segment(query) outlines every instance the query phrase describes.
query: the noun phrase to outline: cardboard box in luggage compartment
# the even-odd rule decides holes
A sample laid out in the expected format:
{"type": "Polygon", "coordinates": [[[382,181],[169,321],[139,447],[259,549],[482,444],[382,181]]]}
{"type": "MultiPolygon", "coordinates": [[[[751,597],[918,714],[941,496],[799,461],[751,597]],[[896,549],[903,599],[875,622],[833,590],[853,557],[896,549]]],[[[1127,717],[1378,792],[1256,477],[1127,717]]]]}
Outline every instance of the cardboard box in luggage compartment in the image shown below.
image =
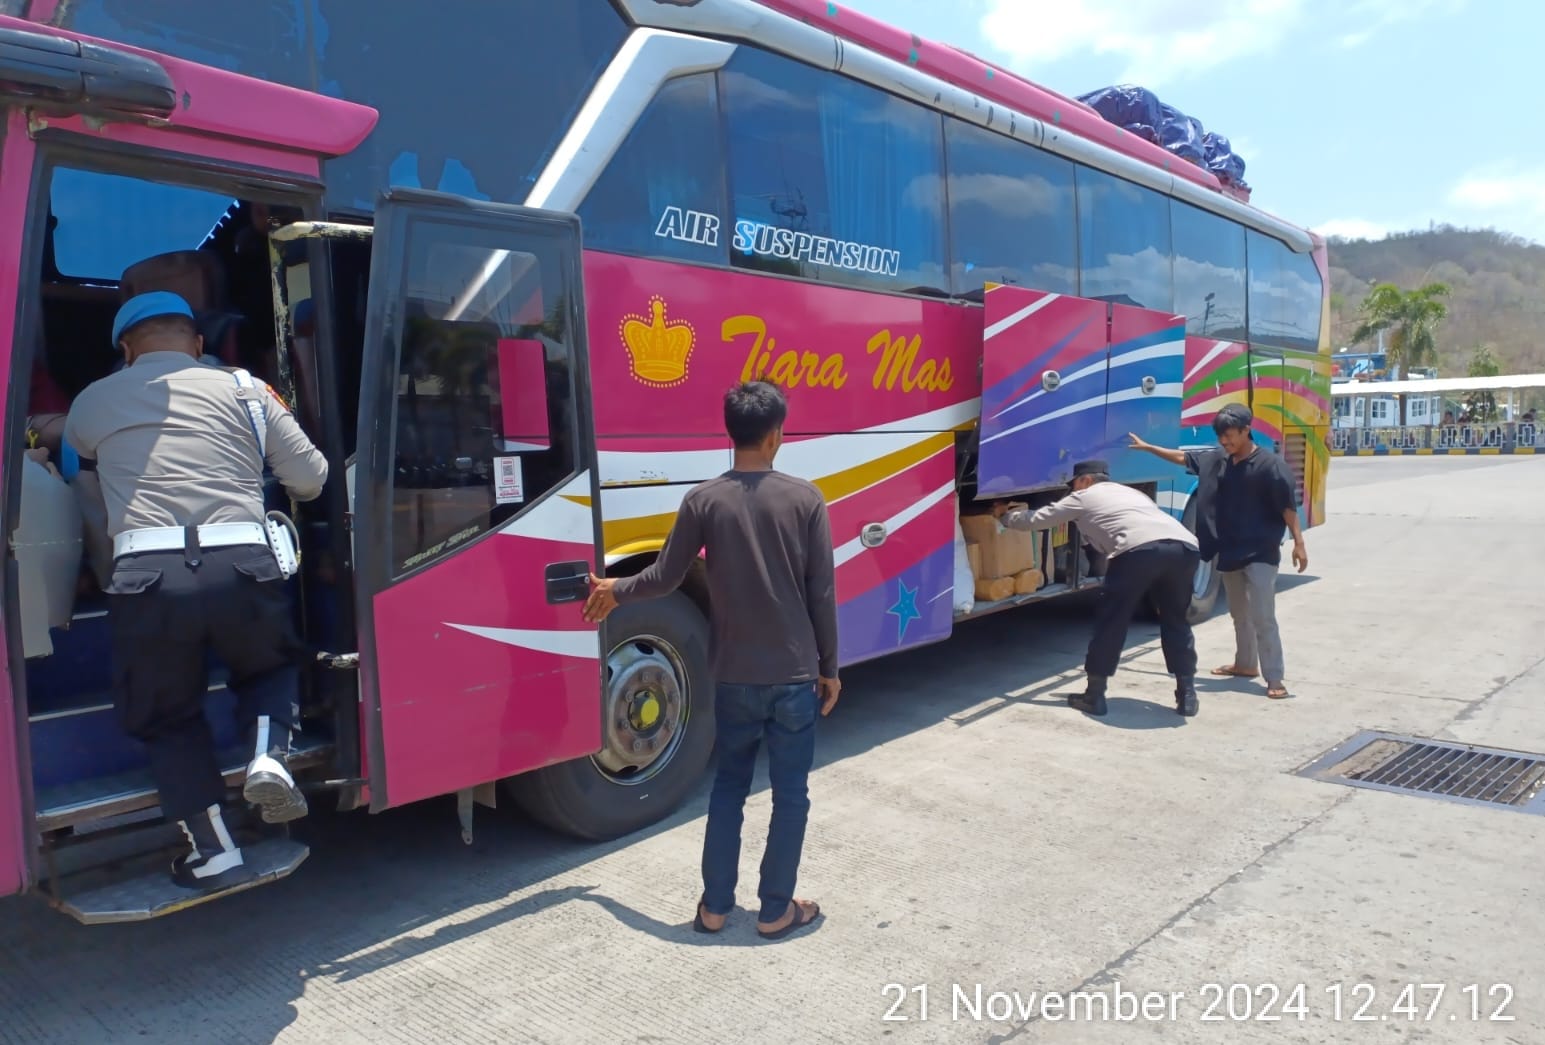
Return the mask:
{"type": "Polygon", "coordinates": [[[1024,571],[1039,566],[1038,557],[1041,534],[1037,532],[1004,529],[991,514],[963,516],[961,520],[962,529],[968,544],[974,543],[980,547],[980,572],[976,574],[978,579],[1011,578],[1024,571]]]}
{"type": "Polygon", "coordinates": [[[1011,576],[1001,578],[985,578],[977,580],[975,584],[975,596],[977,601],[984,602],[998,602],[1009,598],[1015,594],[1015,580],[1011,576]]]}

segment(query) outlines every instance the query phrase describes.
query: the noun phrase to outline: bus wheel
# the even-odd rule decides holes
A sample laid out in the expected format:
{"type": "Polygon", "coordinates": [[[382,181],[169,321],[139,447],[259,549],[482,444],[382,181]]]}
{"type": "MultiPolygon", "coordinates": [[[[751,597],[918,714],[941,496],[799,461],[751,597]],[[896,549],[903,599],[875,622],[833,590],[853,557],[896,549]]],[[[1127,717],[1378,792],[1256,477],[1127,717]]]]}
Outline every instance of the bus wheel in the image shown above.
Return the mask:
{"type": "Polygon", "coordinates": [[[691,598],[678,592],[664,598],[619,606],[602,625],[606,656],[603,668],[602,747],[596,754],[527,773],[507,781],[513,798],[532,818],[557,831],[589,840],[611,840],[659,821],[677,809],[700,780],[711,755],[714,735],[714,689],[708,662],[708,622],[691,598]]]}
{"type": "MultiPolygon", "coordinates": [[[[1221,587],[1221,576],[1215,568],[1216,559],[1199,564],[1193,579],[1192,599],[1187,615],[1188,622],[1194,625],[1206,620],[1213,614],[1221,587]]],[[[1185,526],[1194,534],[1196,530],[1196,498],[1192,497],[1187,505],[1182,520],[1185,526]]]]}

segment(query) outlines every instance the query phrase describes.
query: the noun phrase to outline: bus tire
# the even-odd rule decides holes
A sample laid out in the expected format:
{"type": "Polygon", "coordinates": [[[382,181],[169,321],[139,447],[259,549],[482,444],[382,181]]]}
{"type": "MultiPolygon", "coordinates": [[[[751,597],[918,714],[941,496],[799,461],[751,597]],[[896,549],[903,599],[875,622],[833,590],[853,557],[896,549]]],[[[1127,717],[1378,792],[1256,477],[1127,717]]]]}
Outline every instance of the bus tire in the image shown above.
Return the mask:
{"type": "Polygon", "coordinates": [[[618,606],[603,624],[603,745],[598,754],[549,766],[506,780],[506,791],[532,819],[559,833],[591,841],[609,841],[658,822],[676,810],[699,783],[711,756],[714,739],[714,688],[708,657],[709,627],[703,612],[687,595],[679,591],[663,598],[618,606]],[[634,741],[645,745],[644,756],[633,751],[634,741]],[[626,763],[650,759],[643,767],[626,763]]]}
{"type": "MultiPolygon", "coordinates": [[[[1195,625],[1211,617],[1215,609],[1221,587],[1221,576],[1216,569],[1216,557],[1210,561],[1199,564],[1196,576],[1193,581],[1192,599],[1187,614],[1188,623],[1195,625]]],[[[1181,521],[1195,535],[1197,526],[1196,513],[1197,498],[1193,495],[1188,502],[1181,521]]]]}

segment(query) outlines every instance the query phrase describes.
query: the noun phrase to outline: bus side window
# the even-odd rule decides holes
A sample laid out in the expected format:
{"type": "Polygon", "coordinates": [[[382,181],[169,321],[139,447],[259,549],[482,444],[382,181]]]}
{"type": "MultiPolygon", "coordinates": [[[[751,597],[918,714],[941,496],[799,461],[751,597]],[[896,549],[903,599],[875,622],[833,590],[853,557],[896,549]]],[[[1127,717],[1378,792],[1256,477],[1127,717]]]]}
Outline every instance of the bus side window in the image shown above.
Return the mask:
{"type": "Polygon", "coordinates": [[[452,236],[427,223],[410,241],[402,296],[405,312],[395,379],[389,536],[392,574],[400,576],[430,563],[508,521],[574,473],[577,466],[570,338],[564,304],[564,270],[546,250],[504,252],[498,235],[458,231],[452,236]],[[495,269],[486,271],[490,256],[502,255],[495,269]]]}
{"type": "Polygon", "coordinates": [[[985,282],[994,282],[1074,295],[1078,288],[1076,215],[1073,162],[955,118],[946,118],[946,133],[952,268],[951,285],[956,295],[981,294],[985,282]]]}
{"type": "Polygon", "coordinates": [[[1147,309],[1171,311],[1175,303],[1172,271],[1171,218],[1167,198],[1149,189],[1080,164],[1076,172],[1080,236],[1080,295],[1086,298],[1108,300],[1147,309]]]}
{"type": "Polygon", "coordinates": [[[721,74],[728,140],[733,230],[731,259],[735,266],[870,289],[946,293],[943,118],[937,113],[857,81],[742,45],[721,74]]]}
{"type": "Polygon", "coordinates": [[[611,250],[630,255],[726,265],[731,235],[726,218],[724,170],[716,75],[701,73],[669,81],[660,89],[579,208],[587,249],[611,250]]]}

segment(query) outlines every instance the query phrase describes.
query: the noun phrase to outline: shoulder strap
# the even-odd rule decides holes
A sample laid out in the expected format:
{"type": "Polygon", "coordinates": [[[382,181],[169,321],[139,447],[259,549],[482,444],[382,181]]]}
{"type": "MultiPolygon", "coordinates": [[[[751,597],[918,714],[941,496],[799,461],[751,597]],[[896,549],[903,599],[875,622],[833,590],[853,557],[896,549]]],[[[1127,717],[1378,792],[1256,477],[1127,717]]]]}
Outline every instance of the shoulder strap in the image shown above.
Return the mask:
{"type": "Polygon", "coordinates": [[[257,388],[249,373],[243,369],[233,368],[230,371],[237,386],[237,396],[242,402],[247,414],[250,426],[256,439],[260,459],[266,459],[266,414],[257,394],[257,388]]]}

